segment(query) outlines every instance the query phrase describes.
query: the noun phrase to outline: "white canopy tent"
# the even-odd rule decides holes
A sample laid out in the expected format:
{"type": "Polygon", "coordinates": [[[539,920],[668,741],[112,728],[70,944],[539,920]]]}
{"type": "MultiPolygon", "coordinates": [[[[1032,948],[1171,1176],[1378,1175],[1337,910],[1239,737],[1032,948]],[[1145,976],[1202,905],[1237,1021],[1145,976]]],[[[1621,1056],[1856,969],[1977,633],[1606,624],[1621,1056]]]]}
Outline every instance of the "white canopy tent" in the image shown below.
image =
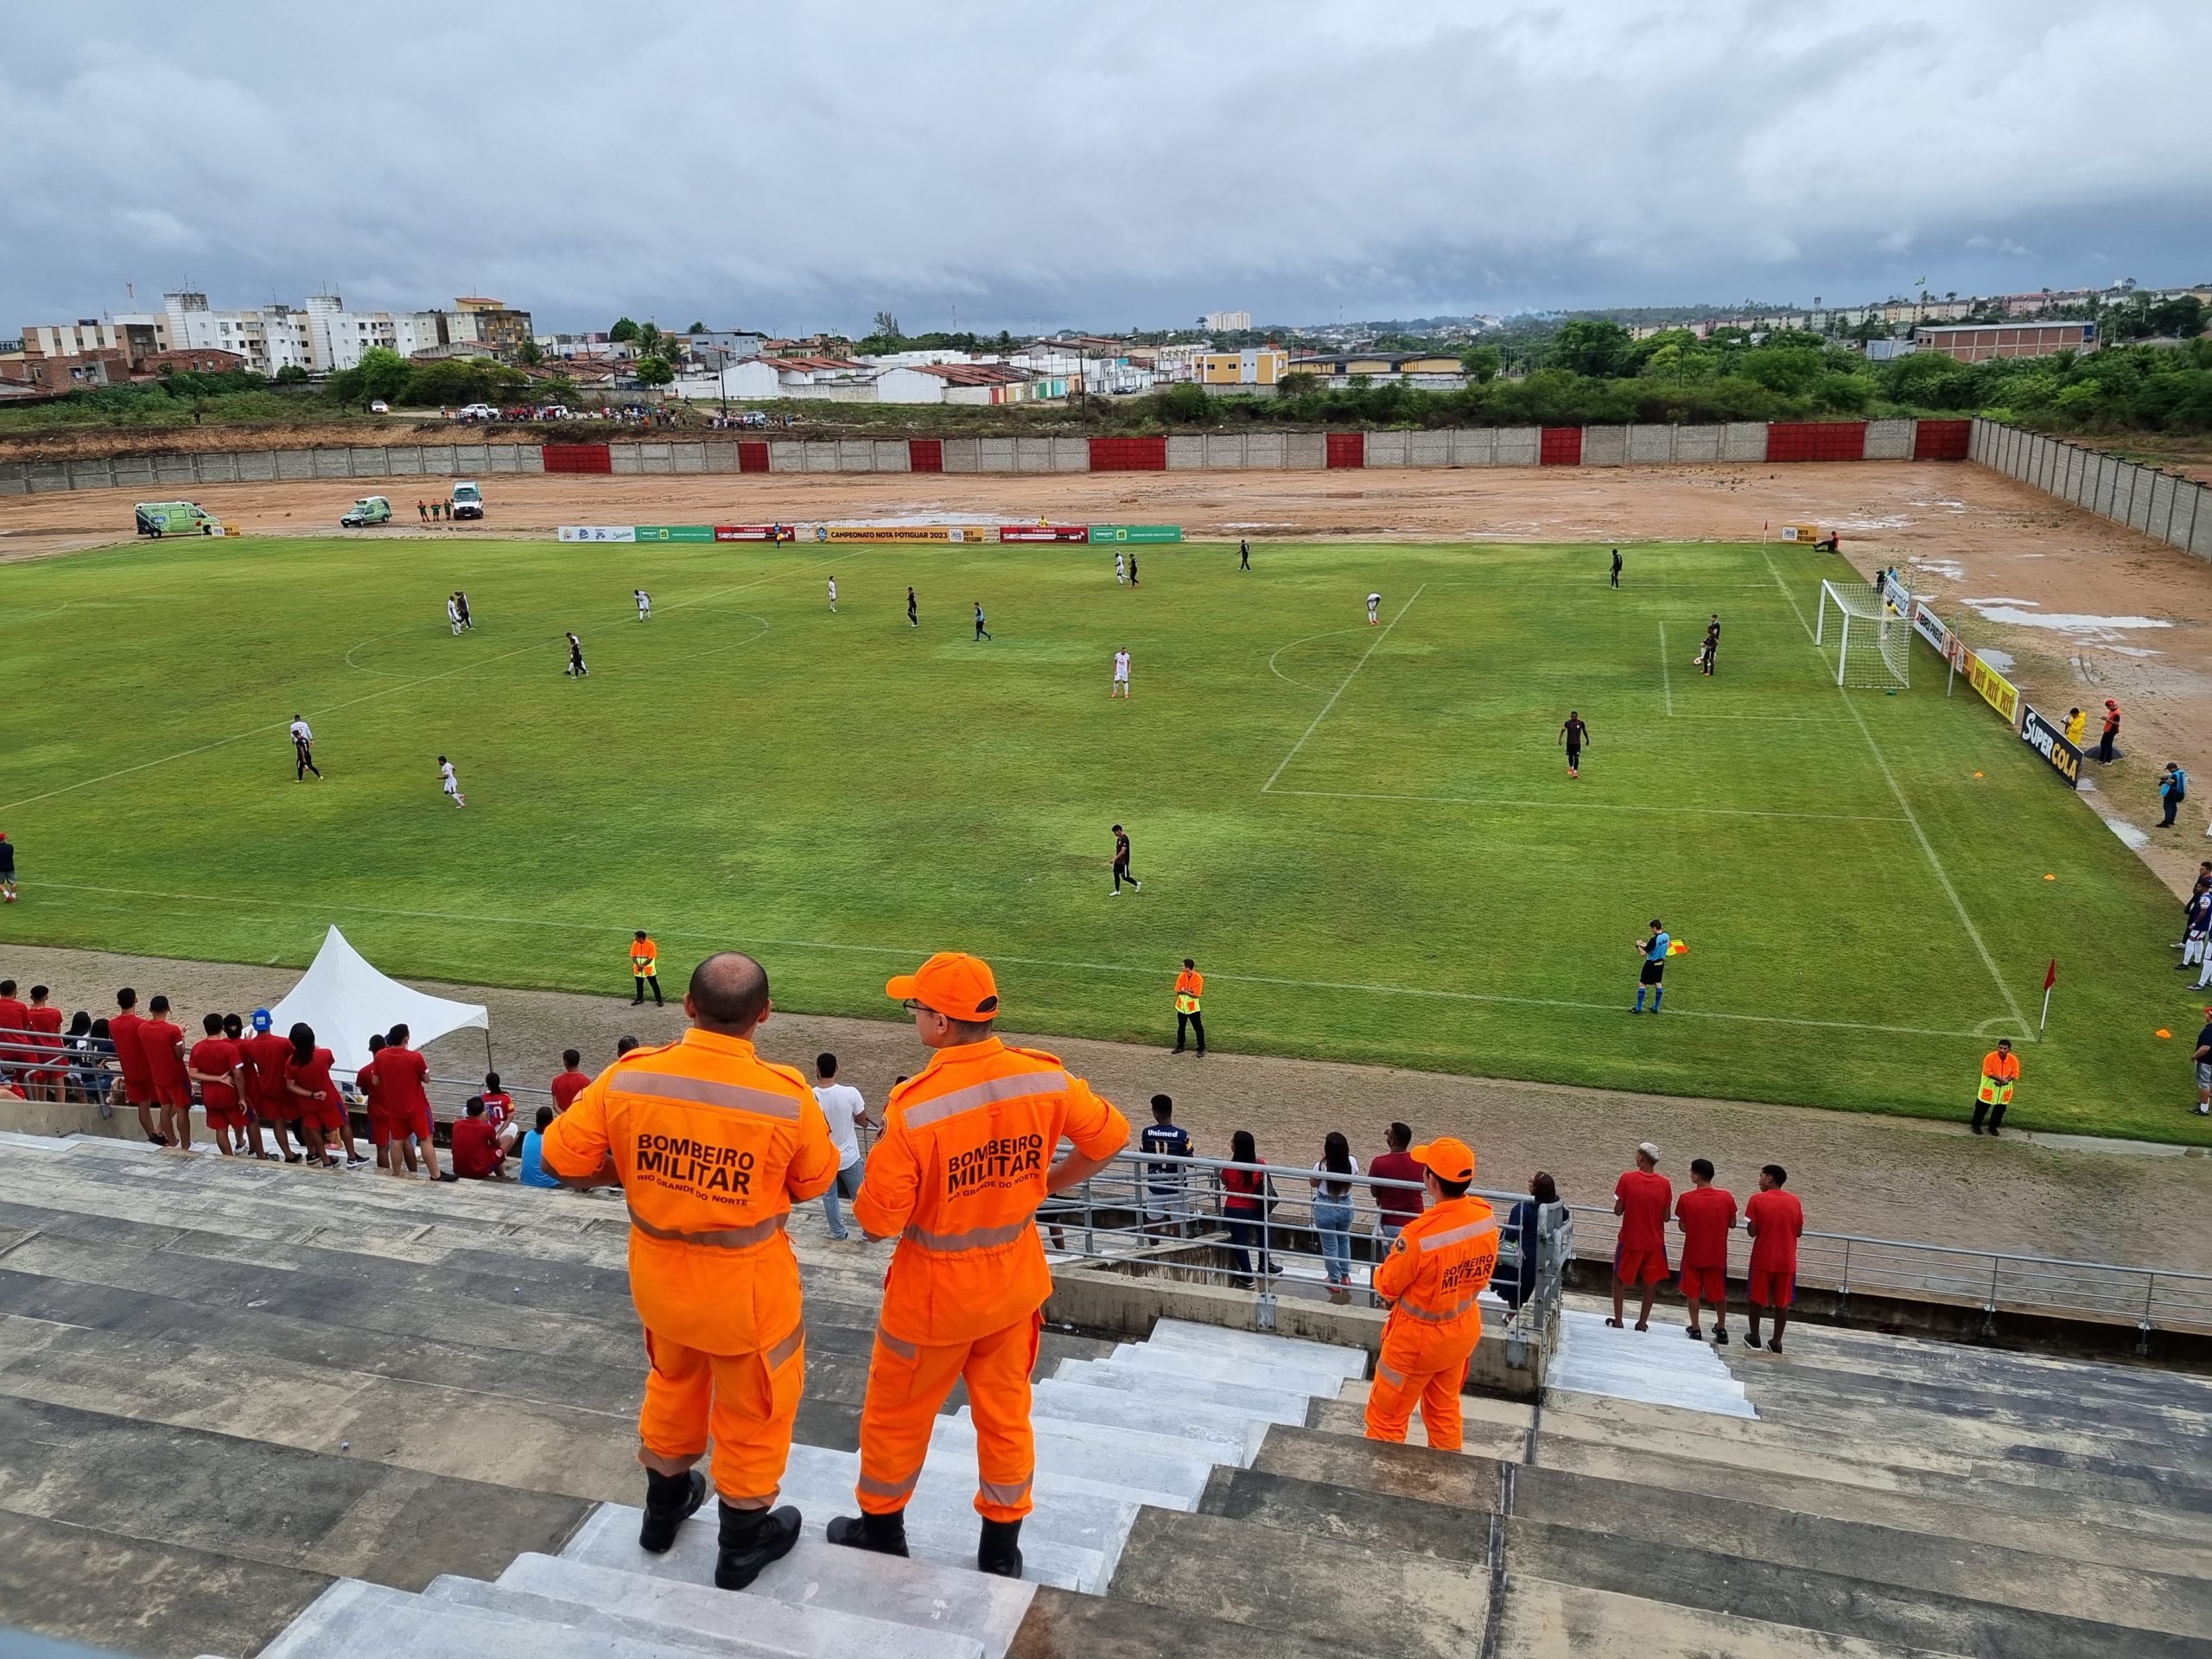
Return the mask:
{"type": "Polygon", "coordinates": [[[318,1046],[332,1050],[337,1070],[355,1071],[368,1060],[367,1039],[403,1022],[410,1027],[411,1046],[419,1048],[459,1028],[489,1029],[486,1007],[433,996],[405,986],[379,972],[332,925],[313,964],[287,995],[270,1011],[276,1033],[287,1035],[295,1022],[312,1027],[318,1046]]]}

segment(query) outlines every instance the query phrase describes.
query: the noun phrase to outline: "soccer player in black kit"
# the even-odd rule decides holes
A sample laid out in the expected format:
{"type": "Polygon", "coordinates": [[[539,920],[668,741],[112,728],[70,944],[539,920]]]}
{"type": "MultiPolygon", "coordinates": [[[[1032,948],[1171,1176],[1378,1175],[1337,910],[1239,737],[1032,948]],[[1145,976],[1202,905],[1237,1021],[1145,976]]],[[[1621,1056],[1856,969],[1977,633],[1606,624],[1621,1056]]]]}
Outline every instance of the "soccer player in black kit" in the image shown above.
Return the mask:
{"type": "Polygon", "coordinates": [[[1578,778],[1580,753],[1589,740],[1589,729],[1576,710],[1572,709],[1560,731],[1560,739],[1566,749],[1570,779],[1578,778]]]}
{"type": "Polygon", "coordinates": [[[1120,896],[1122,880],[1127,880],[1134,888],[1141,892],[1141,884],[1130,871],[1131,848],[1130,842],[1121,823],[1112,825],[1115,845],[1112,864],[1114,887],[1110,896],[1120,896]]]}

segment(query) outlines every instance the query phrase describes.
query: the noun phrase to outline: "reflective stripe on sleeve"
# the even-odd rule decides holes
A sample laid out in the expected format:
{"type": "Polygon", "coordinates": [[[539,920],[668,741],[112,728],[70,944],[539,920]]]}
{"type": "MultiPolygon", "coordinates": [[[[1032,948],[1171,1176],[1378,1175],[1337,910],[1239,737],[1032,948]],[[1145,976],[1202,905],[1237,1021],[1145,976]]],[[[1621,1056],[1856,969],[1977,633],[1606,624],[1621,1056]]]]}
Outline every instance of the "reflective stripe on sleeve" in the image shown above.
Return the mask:
{"type": "Polygon", "coordinates": [[[695,1231],[662,1228],[644,1219],[632,1205],[628,1211],[632,1225],[652,1238],[714,1248],[736,1249],[751,1248],[784,1230],[788,1215],[781,1213],[745,1227],[695,1231]]]}
{"type": "Polygon", "coordinates": [[[1072,1080],[1061,1070],[1014,1074],[975,1084],[904,1107],[905,1122],[909,1128],[917,1128],[982,1107],[1004,1101],[1053,1096],[1069,1091],[1072,1080]]]}
{"type": "Polygon", "coordinates": [[[800,1118],[801,1103],[795,1098],[773,1092],[684,1074],[629,1071],[620,1075],[611,1086],[624,1096],[721,1107],[795,1122],[800,1118]]]}
{"type": "Polygon", "coordinates": [[[1033,1225],[1032,1217],[1019,1221],[995,1226],[981,1227],[954,1234],[938,1233],[912,1224],[905,1230],[904,1236],[936,1253],[959,1253],[1001,1247],[1017,1240],[1033,1225]]]}
{"type": "Polygon", "coordinates": [[[1420,1235],[1416,1242],[1422,1249],[1436,1248],[1496,1234],[1498,1230],[1494,1220],[1486,1219],[1463,1224],[1440,1232],[1420,1235]]]}

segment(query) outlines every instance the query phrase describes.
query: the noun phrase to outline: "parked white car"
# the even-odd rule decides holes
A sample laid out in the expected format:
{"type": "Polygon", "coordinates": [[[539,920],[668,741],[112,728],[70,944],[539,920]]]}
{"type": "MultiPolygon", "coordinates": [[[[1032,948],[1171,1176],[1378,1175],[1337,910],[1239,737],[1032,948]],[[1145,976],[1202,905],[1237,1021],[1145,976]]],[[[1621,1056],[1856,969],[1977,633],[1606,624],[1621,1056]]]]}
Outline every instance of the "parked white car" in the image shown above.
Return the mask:
{"type": "Polygon", "coordinates": [[[475,403],[463,406],[459,411],[456,418],[465,421],[494,422],[499,418],[499,411],[493,405],[483,403],[475,403]]]}

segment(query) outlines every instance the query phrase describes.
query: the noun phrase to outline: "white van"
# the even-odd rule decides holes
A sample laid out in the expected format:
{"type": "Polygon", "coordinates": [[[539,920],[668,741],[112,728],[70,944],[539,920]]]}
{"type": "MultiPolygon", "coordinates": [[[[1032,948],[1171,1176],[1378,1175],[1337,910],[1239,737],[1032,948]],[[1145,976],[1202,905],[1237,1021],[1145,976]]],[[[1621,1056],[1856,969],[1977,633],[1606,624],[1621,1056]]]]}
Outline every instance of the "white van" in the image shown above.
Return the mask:
{"type": "Polygon", "coordinates": [[[449,517],[454,519],[481,519],[484,516],[484,505],[479,486],[474,481],[457,480],[452,486],[449,499],[449,517]]]}

